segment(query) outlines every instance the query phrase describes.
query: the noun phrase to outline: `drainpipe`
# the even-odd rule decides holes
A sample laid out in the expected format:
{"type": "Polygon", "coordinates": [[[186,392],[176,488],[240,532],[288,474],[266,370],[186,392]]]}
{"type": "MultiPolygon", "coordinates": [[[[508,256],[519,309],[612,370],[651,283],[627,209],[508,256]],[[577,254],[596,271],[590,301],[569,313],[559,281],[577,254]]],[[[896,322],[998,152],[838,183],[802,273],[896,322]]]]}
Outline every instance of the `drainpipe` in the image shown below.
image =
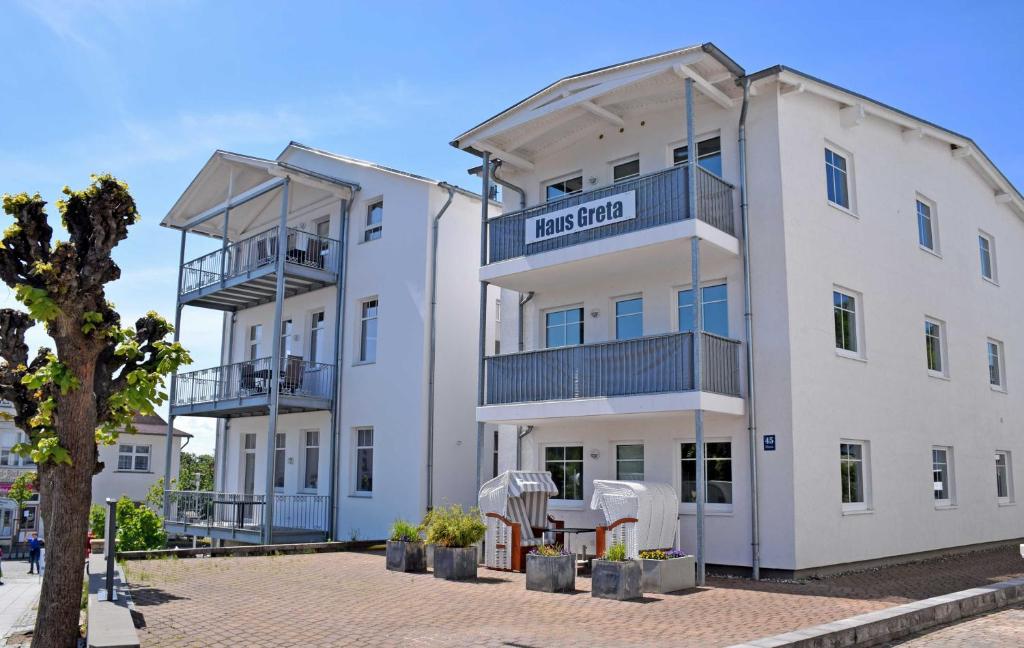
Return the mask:
{"type": "Polygon", "coordinates": [[[535,426],[529,425],[523,430],[521,426],[517,426],[517,435],[516,458],[516,470],[522,470],[522,440],[532,432],[535,426]]]}
{"type": "Polygon", "coordinates": [[[436,363],[436,324],[439,224],[442,217],[452,203],[455,191],[454,187],[445,182],[441,182],[437,185],[446,190],[448,194],[446,202],[432,220],[432,241],[430,287],[431,296],[429,329],[430,333],[429,348],[427,438],[427,465],[426,508],[429,512],[433,507],[433,476],[434,442],[435,385],[436,363]]]}
{"type": "Polygon", "coordinates": [[[346,202],[342,204],[340,228],[340,274],[336,300],[336,313],[334,337],[334,353],[336,360],[335,378],[336,384],[336,391],[332,409],[331,450],[330,495],[331,503],[328,535],[332,538],[337,538],[336,529],[338,518],[338,473],[341,426],[342,388],[344,365],[343,361],[345,314],[347,297],[348,234],[351,205],[355,202],[359,189],[354,189],[346,202]]]}
{"type": "Polygon", "coordinates": [[[496,160],[493,165],[492,179],[498,184],[519,194],[519,208],[524,209],[526,205],[526,195],[523,189],[499,177],[497,173],[502,163],[501,160],[496,160]]]}
{"type": "Polygon", "coordinates": [[[746,138],[746,120],[748,108],[750,81],[746,76],[743,80],[743,94],[738,133],[739,162],[740,166],[739,182],[744,286],[744,316],[746,343],[746,377],[748,393],[748,429],[751,513],[752,577],[759,581],[760,571],[758,481],[756,403],[754,373],[754,346],[748,212],[746,138]]]}

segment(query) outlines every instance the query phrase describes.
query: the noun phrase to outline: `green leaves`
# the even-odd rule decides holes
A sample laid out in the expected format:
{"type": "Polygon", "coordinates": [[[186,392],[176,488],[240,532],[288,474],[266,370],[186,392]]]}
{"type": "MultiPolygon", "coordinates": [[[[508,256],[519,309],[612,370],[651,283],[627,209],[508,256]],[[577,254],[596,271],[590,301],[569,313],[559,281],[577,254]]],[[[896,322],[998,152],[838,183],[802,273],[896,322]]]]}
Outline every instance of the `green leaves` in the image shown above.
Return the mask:
{"type": "Polygon", "coordinates": [[[86,311],[83,315],[83,324],[81,328],[83,334],[88,334],[94,331],[103,321],[103,314],[95,311],[86,311]]]}
{"type": "Polygon", "coordinates": [[[15,478],[11,485],[7,495],[8,498],[16,502],[20,508],[24,503],[30,500],[34,493],[38,479],[37,472],[28,472],[22,474],[15,478]]]}
{"type": "Polygon", "coordinates": [[[30,286],[26,284],[18,284],[15,288],[16,299],[27,307],[30,317],[37,321],[48,322],[60,315],[61,311],[59,307],[44,289],[30,286]]]}
{"type": "Polygon", "coordinates": [[[35,372],[26,374],[22,379],[22,383],[31,389],[40,390],[45,386],[52,385],[57,388],[61,395],[65,395],[70,391],[76,389],[80,386],[78,378],[71,373],[67,366],[60,362],[54,354],[49,354],[47,358],[48,362],[35,372]]]}

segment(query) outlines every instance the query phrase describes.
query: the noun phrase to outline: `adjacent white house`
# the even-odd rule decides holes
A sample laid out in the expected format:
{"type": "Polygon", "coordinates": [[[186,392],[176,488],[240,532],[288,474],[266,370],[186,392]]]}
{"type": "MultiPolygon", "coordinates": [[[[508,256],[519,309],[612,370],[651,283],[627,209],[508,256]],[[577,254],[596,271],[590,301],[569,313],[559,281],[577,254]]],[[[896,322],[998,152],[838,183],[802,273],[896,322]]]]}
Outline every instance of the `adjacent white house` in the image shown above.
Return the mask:
{"type": "Polygon", "coordinates": [[[550,508],[570,526],[594,526],[599,517],[589,507],[594,479],[649,480],[674,485],[679,499],[679,544],[708,563],[761,573],[804,573],[1024,537],[1015,481],[1024,457],[1024,400],[1018,392],[1024,368],[1024,259],[1024,199],[971,139],[820,79],[780,66],[749,74],[716,47],[706,43],[560,79],[458,136],[452,144],[483,159],[484,190],[495,181],[504,187],[504,214],[489,219],[478,277],[484,286],[500,289],[502,347],[483,353],[485,385],[476,420],[498,425],[494,469],[550,470],[560,491],[550,508]]]}
{"type": "MultiPolygon", "coordinates": [[[[117,500],[124,496],[135,502],[144,502],[150,490],[163,476],[164,458],[167,452],[167,422],[157,414],[149,415],[136,415],[132,421],[136,431],[131,434],[122,432],[114,445],[99,445],[99,459],[104,465],[104,469],[93,477],[92,490],[92,500],[94,504],[103,504],[107,498],[117,500]]],[[[178,479],[181,451],[191,438],[191,434],[175,429],[170,447],[171,451],[172,479],[178,479]]],[[[178,484],[183,488],[193,488],[193,484],[178,484]]]]}
{"type": "MultiPolygon", "coordinates": [[[[169,531],[241,542],[279,542],[333,538],[382,539],[397,516],[417,521],[432,504],[474,503],[478,473],[484,470],[474,409],[477,389],[478,281],[482,201],[472,192],[406,172],[292,143],[273,161],[217,150],[171,209],[162,224],[182,232],[178,316],[184,306],[224,311],[220,365],[189,369],[174,377],[169,416],[201,416],[218,418],[215,493],[168,492],[166,518],[169,531]],[[206,250],[190,251],[199,242],[206,250]]],[[[184,330],[183,341],[206,332],[184,330]]]]}
{"type": "Polygon", "coordinates": [[[11,451],[15,445],[26,440],[23,432],[16,427],[10,417],[14,415],[13,405],[7,401],[0,401],[0,440],[0,546],[10,543],[16,527],[19,533],[16,542],[23,542],[34,532],[43,535],[43,522],[38,512],[38,493],[19,510],[16,502],[8,498],[7,494],[14,481],[22,474],[35,472],[37,466],[27,459],[11,451]],[[20,515],[20,522],[16,522],[20,515]]]}

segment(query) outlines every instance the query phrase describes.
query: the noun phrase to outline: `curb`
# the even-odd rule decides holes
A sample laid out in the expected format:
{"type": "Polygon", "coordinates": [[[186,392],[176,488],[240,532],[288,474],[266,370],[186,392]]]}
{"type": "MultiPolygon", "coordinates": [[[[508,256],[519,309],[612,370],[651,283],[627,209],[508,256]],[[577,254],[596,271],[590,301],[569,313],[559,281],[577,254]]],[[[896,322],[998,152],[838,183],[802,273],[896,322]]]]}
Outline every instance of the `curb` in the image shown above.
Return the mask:
{"type": "Polygon", "coordinates": [[[931,598],[769,637],[735,645],[729,648],[818,648],[869,647],[905,637],[938,626],[947,624],[1024,601],[1024,578],[1011,580],[931,598]]]}

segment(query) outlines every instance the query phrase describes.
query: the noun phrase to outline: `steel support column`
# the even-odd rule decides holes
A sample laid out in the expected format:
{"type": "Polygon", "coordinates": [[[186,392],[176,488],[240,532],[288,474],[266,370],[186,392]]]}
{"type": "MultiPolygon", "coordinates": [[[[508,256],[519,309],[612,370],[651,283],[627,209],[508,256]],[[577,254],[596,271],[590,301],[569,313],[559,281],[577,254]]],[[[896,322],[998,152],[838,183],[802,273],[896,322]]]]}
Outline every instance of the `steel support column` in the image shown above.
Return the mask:
{"type": "MultiPolygon", "coordinates": [[[[172,447],[174,430],[173,425],[174,419],[169,410],[167,426],[164,473],[163,514],[164,520],[168,519],[170,502],[169,491],[171,487],[172,447]]],[[[181,235],[175,309],[173,341],[178,342],[180,338],[181,315],[182,311],[181,294],[187,231],[182,229],[181,235]]],[[[171,377],[171,384],[168,392],[169,398],[169,408],[173,406],[176,396],[176,375],[171,377]]]]}
{"type": "MultiPolygon", "coordinates": [[[[481,186],[480,267],[486,266],[488,259],[488,226],[491,162],[489,152],[485,151],[482,154],[481,186]]],[[[483,406],[485,398],[485,367],[486,345],[488,285],[487,281],[480,281],[479,323],[478,385],[477,396],[477,406],[483,406]]],[[[476,486],[479,490],[482,481],[482,474],[484,447],[484,422],[477,422],[476,472],[476,486]]]]}
{"type": "Polygon", "coordinates": [[[356,196],[354,191],[349,198],[341,200],[340,213],[339,258],[337,272],[335,314],[334,332],[335,388],[330,417],[330,488],[327,537],[334,540],[337,517],[338,468],[340,464],[338,453],[340,446],[339,440],[341,432],[342,382],[346,292],[348,233],[348,223],[351,204],[356,196]]]}
{"type": "Polygon", "coordinates": [[[283,303],[285,296],[285,262],[287,251],[287,220],[289,201],[290,180],[286,177],[281,192],[281,209],[277,236],[276,283],[274,322],[272,337],[271,374],[269,391],[270,399],[268,434],[266,446],[266,471],[263,543],[273,544],[274,492],[274,483],[276,447],[276,435],[279,404],[281,365],[281,330],[283,315],[283,303]]]}

